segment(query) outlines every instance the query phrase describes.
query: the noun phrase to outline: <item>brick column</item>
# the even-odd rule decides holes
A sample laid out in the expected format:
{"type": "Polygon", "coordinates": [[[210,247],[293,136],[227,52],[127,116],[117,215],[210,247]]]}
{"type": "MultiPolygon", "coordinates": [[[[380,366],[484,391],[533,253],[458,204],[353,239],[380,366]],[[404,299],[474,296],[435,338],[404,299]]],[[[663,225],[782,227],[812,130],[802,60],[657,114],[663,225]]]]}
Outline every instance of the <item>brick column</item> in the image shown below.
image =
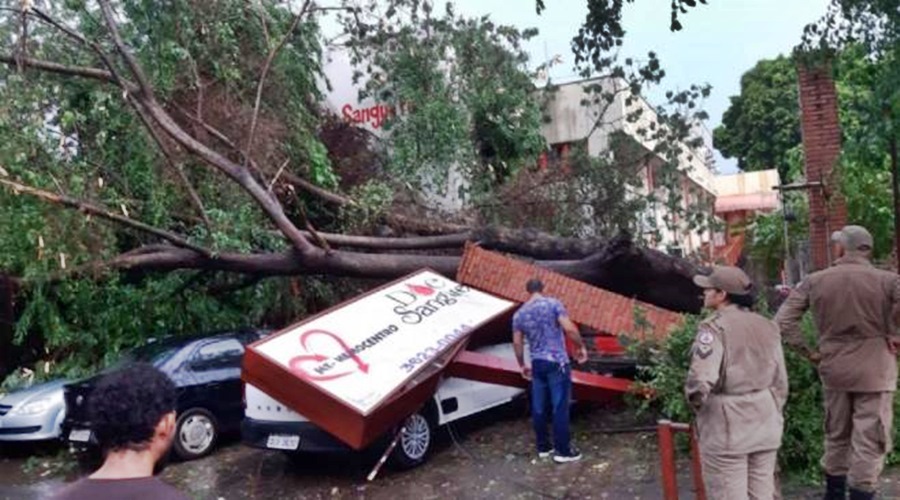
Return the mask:
{"type": "Polygon", "coordinates": [[[810,251],[813,269],[818,270],[830,266],[830,233],[846,225],[847,216],[846,207],[838,182],[836,164],[841,151],[841,133],[838,118],[837,97],[830,64],[807,68],[801,63],[798,68],[802,139],[805,156],[805,170],[807,182],[812,183],[821,182],[824,187],[811,187],[808,191],[809,207],[810,251]]]}

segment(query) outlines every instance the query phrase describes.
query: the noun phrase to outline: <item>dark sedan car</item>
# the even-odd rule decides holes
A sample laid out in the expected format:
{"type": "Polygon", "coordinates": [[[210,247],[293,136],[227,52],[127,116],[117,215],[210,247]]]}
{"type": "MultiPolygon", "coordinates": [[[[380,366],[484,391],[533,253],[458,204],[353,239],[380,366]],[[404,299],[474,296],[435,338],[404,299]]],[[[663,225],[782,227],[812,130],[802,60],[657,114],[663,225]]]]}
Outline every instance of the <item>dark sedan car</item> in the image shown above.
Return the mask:
{"type": "MultiPolygon", "coordinates": [[[[153,342],[127,353],[116,366],[131,362],[149,362],[170,377],[178,389],[176,438],[173,447],[176,454],[185,461],[209,454],[222,433],[238,431],[243,414],[242,389],[240,376],[242,359],[245,346],[262,338],[266,333],[257,331],[244,331],[233,333],[223,333],[205,336],[181,337],[153,342]]],[[[87,397],[100,375],[64,386],[67,415],[62,426],[62,437],[73,444],[89,446],[95,444],[86,410],[87,397]]]]}

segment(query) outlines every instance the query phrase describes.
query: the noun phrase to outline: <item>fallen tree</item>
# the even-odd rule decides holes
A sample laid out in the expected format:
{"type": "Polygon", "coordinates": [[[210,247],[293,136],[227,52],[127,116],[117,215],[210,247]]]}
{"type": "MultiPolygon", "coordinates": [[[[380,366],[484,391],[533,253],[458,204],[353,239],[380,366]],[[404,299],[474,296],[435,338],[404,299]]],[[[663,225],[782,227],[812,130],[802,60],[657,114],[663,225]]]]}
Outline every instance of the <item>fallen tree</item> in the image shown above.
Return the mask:
{"type": "MultiPolygon", "coordinates": [[[[534,260],[538,264],[598,286],[678,311],[696,311],[699,303],[690,277],[696,269],[686,261],[636,246],[625,235],[608,241],[561,238],[537,231],[430,221],[407,215],[387,214],[386,222],[409,235],[410,229],[431,235],[393,238],[318,232],[303,209],[288,214],[275,186],[300,190],[328,205],[351,206],[356,200],[324,188],[297,175],[287,159],[278,166],[265,162],[272,158],[256,154],[260,140],[255,138],[264,119],[259,102],[274,61],[318,8],[306,1],[294,15],[278,40],[266,30],[268,52],[257,80],[255,101],[242,142],[203,119],[203,78],[197,75],[196,112],[187,111],[172,94],[161,96],[145,69],[121,34],[120,21],[109,0],[100,0],[96,17],[102,20],[102,29],[87,34],[33,5],[9,17],[23,38],[32,30],[43,43],[55,37],[58,50],[77,61],[93,60],[98,66],[62,63],[33,56],[27,38],[0,55],[0,60],[24,79],[35,73],[67,79],[81,79],[117,89],[123,102],[132,110],[161,152],[164,162],[190,196],[186,198],[206,225],[210,224],[204,203],[182,165],[188,162],[236,186],[254,203],[289,246],[281,251],[223,251],[205,246],[201,240],[131,218],[124,204],[118,212],[94,202],[65,194],[62,186],[56,193],[30,185],[20,176],[0,178],[0,182],[9,192],[30,196],[112,222],[132,232],[142,233],[136,246],[102,260],[62,269],[48,276],[18,279],[22,282],[75,278],[89,271],[94,278],[99,270],[160,271],[188,270],[219,271],[255,276],[324,275],[390,279],[426,266],[451,276],[455,273],[460,247],[467,241],[534,260]]],[[[261,11],[263,29],[276,9],[261,11]]]]}

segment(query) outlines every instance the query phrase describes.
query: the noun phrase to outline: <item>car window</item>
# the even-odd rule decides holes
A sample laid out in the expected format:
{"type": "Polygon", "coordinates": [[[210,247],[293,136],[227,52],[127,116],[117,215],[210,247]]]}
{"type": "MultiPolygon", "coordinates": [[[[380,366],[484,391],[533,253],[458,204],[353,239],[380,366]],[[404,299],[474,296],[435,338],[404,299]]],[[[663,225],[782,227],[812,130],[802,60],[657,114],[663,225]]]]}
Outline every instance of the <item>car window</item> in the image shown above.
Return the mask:
{"type": "Polygon", "coordinates": [[[252,331],[242,332],[238,334],[239,339],[242,344],[247,345],[255,342],[265,337],[266,332],[261,330],[259,331],[252,331]]]}
{"type": "Polygon", "coordinates": [[[224,368],[239,366],[244,350],[243,345],[237,339],[231,338],[211,342],[201,346],[192,358],[191,365],[194,370],[204,370],[224,368]]]}
{"type": "Polygon", "coordinates": [[[118,368],[134,362],[144,362],[149,363],[158,368],[160,367],[180,350],[182,346],[174,342],[159,342],[147,344],[141,347],[125,352],[118,361],[111,366],[112,369],[118,368]]]}

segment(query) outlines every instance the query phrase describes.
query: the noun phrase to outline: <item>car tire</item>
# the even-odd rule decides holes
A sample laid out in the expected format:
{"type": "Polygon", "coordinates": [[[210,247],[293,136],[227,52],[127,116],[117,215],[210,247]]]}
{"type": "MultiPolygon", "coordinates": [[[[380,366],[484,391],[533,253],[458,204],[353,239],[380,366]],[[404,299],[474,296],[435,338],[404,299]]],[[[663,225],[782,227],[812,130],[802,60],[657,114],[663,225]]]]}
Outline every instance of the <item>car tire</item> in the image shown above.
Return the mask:
{"type": "Polygon", "coordinates": [[[435,423],[429,412],[417,412],[406,419],[400,430],[400,437],[390,456],[391,464],[394,468],[403,470],[417,467],[426,461],[432,448],[435,435],[435,423]]]}
{"type": "Polygon", "coordinates": [[[178,417],[175,430],[175,437],[173,447],[176,454],[179,458],[186,461],[203,457],[212,451],[217,441],[219,432],[217,420],[210,412],[202,408],[193,408],[181,413],[178,417]]]}

